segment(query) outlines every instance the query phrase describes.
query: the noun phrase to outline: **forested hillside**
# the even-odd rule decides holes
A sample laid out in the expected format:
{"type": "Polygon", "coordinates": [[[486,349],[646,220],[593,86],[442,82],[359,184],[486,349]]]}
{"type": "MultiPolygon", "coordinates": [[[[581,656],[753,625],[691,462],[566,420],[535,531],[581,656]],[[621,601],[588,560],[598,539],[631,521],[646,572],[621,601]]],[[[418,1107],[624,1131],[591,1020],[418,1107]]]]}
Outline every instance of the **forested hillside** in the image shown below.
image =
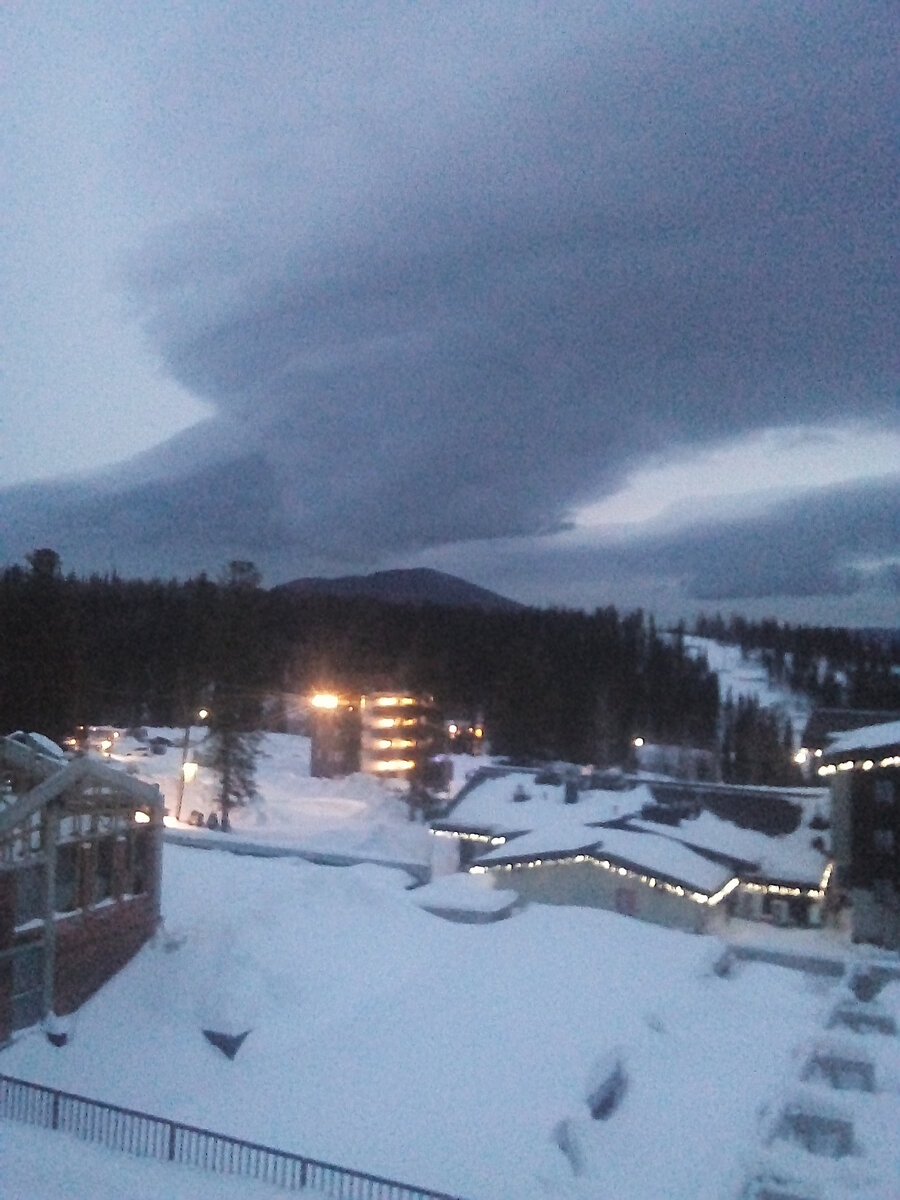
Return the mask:
{"type": "MultiPolygon", "coordinates": [[[[400,605],[367,598],[293,594],[285,589],[264,590],[252,563],[232,562],[219,580],[149,581],[63,575],[55,552],[41,549],[0,574],[0,733],[23,727],[61,737],[80,723],[179,724],[217,695],[248,725],[261,719],[277,728],[280,696],[324,687],[360,691],[399,687],[433,693],[446,713],[479,713],[488,725],[494,751],[523,758],[556,758],[601,764],[625,762],[632,737],[719,749],[724,774],[738,782],[795,783],[790,736],[783,714],[719,694],[717,678],[703,657],[685,653],[682,632],[662,633],[639,611],[624,615],[609,607],[592,612],[529,609],[492,611],[436,605],[400,605]]],[[[891,640],[849,631],[705,618],[697,623],[697,634],[739,644],[746,654],[761,654],[774,678],[811,695],[814,703],[900,709],[900,681],[891,640]]]]}
{"type": "Polygon", "coordinates": [[[699,635],[740,646],[744,653],[756,651],[774,681],[809,696],[814,706],[885,710],[900,710],[900,630],[865,631],[840,628],[799,626],[770,620],[751,622],[739,616],[731,616],[728,621],[718,616],[698,618],[694,631],[699,635]]]}
{"type": "Polygon", "coordinates": [[[8,567],[0,577],[0,624],[5,636],[0,670],[0,730],[31,727],[59,737],[77,723],[179,723],[218,687],[240,688],[257,698],[325,686],[361,690],[400,686],[433,693],[445,711],[480,711],[490,728],[493,747],[499,753],[603,763],[622,761],[634,731],[659,740],[709,746],[715,745],[719,702],[716,679],[704,663],[685,655],[679,639],[662,636],[639,611],[622,617],[613,607],[588,613],[533,609],[489,612],[431,605],[405,606],[375,601],[262,590],[252,564],[232,564],[221,580],[127,581],[115,577],[65,578],[53,553],[36,552],[27,567],[8,567]]]}

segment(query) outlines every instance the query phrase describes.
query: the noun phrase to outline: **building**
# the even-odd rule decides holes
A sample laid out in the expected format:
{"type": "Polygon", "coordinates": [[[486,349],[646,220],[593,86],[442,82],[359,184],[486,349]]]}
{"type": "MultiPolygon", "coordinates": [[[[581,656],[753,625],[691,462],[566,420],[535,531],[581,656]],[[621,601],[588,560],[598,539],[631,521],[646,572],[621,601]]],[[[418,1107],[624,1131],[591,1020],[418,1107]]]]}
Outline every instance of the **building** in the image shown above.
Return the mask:
{"type": "Polygon", "coordinates": [[[9,738],[0,739],[0,1042],[41,1020],[71,1014],[123,966],[155,931],[159,923],[163,805],[158,789],[89,756],[70,760],[9,738]]]}
{"type": "Polygon", "coordinates": [[[384,777],[393,776],[428,785],[432,782],[430,775],[443,742],[443,728],[432,696],[384,692],[345,696],[325,692],[316,694],[310,699],[311,774],[320,777],[338,777],[360,771],[384,777]]]}
{"type": "Polygon", "coordinates": [[[673,840],[648,833],[608,827],[594,829],[567,823],[515,837],[481,855],[469,869],[470,873],[492,876],[496,887],[514,890],[523,900],[602,908],[670,927],[698,933],[715,930],[727,921],[726,899],[740,884],[729,868],[701,856],[673,840]]]}
{"type": "Polygon", "coordinates": [[[461,866],[481,868],[495,880],[530,899],[611,908],[657,922],[700,931],[732,915],[782,925],[819,925],[824,916],[832,870],[826,836],[827,789],[784,789],[639,781],[625,776],[615,788],[596,786],[593,775],[583,776],[584,786],[570,794],[566,772],[485,767],[475,773],[441,817],[430,822],[434,837],[456,845],[461,866]]]}
{"type": "Polygon", "coordinates": [[[708,749],[681,745],[650,742],[639,736],[632,740],[632,754],[637,770],[650,774],[666,775],[674,779],[693,781],[715,781],[721,776],[718,753],[708,749]]]}
{"type": "Polygon", "coordinates": [[[900,712],[864,710],[841,708],[818,708],[811,713],[801,738],[801,744],[794,759],[808,777],[812,776],[832,743],[845,733],[866,727],[900,720],[900,712]]]}
{"type": "Polygon", "coordinates": [[[900,949],[900,720],[862,727],[836,736],[823,754],[819,774],[830,782],[832,802],[832,840],[838,887],[850,900],[853,941],[869,942],[895,950],[900,949]]]}
{"type": "Polygon", "coordinates": [[[362,771],[380,775],[393,775],[425,783],[429,764],[441,748],[442,726],[432,695],[375,693],[362,696],[361,719],[360,765],[362,771]]]}
{"type": "Polygon", "coordinates": [[[484,719],[479,715],[474,718],[458,715],[453,718],[445,720],[443,724],[445,742],[452,753],[478,756],[489,752],[485,736],[484,719]]]}
{"type": "Polygon", "coordinates": [[[360,736],[361,730],[359,696],[351,699],[330,693],[318,693],[312,697],[309,729],[311,737],[310,760],[310,772],[314,777],[335,778],[358,772],[360,768],[360,736]]]}

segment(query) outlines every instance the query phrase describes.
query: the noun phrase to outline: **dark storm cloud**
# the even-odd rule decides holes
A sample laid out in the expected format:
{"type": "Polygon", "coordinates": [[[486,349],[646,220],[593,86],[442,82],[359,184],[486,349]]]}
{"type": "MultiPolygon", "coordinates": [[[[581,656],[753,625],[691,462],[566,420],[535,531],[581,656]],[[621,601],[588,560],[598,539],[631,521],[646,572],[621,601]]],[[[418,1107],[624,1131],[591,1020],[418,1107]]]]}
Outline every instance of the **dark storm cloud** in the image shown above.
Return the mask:
{"type": "MultiPolygon", "coordinates": [[[[351,553],[556,528],[573,502],[612,488],[640,454],[782,423],[890,414],[895,313],[890,301],[891,113],[884,21],[876,7],[771,6],[662,22],[661,36],[622,32],[620,44],[590,45],[553,75],[524,82],[501,115],[488,112],[410,179],[400,151],[396,193],[386,198],[374,227],[317,247],[290,248],[277,263],[246,262],[228,281],[229,298],[221,312],[222,268],[255,233],[242,222],[216,231],[198,275],[196,231],[174,232],[165,252],[165,287],[155,289],[153,255],[142,265],[141,294],[167,366],[180,382],[242,425],[278,480],[286,532],[351,553]]],[[[305,213],[299,201],[290,217],[301,229],[305,213]]]]}
{"type": "MultiPolygon", "coordinates": [[[[247,200],[216,217],[166,229],[152,241],[131,271],[131,295],[170,375],[215,408],[219,442],[232,448],[198,478],[141,485],[67,511],[66,522],[102,520],[116,544],[136,536],[165,563],[170,526],[186,503],[198,558],[224,547],[265,548],[272,563],[309,558],[362,562],[446,542],[539,533],[564,527],[573,505],[614,489],[641,457],[767,427],[860,418],[895,421],[896,290],[890,266],[894,243],[894,10],[886,4],[660,6],[643,19],[585,23],[565,54],[544,55],[537,43],[512,81],[478,110],[418,112],[413,103],[393,133],[376,196],[365,194],[367,175],[360,169],[357,221],[349,200],[311,234],[314,189],[295,163],[269,163],[247,200]]],[[[753,553],[751,531],[731,555],[726,532],[696,535],[723,545],[701,568],[691,540],[660,548],[668,569],[698,570],[695,590],[844,586],[798,546],[794,557],[730,576],[723,566],[753,553]]],[[[340,170],[352,178],[360,147],[349,146],[340,170]]],[[[837,542],[849,513],[833,511],[837,542]]]]}
{"type": "Polygon", "coordinates": [[[816,490],[744,517],[735,516],[641,534],[595,535],[585,532],[558,539],[523,539],[444,548],[415,560],[447,571],[466,571],[484,585],[534,604],[549,593],[561,604],[590,609],[612,602],[624,608],[648,607],[668,619],[726,604],[746,611],[809,623],[896,624],[900,610],[900,480],[883,479],[816,490]]]}
{"type": "Polygon", "coordinates": [[[720,524],[713,523],[675,535],[644,538],[612,558],[635,568],[647,568],[683,579],[691,596],[703,600],[734,600],[778,596],[817,596],[854,593],[872,583],[897,591],[896,571],[890,560],[900,560],[900,479],[820,490],[777,506],[773,511],[751,518],[720,524]]]}

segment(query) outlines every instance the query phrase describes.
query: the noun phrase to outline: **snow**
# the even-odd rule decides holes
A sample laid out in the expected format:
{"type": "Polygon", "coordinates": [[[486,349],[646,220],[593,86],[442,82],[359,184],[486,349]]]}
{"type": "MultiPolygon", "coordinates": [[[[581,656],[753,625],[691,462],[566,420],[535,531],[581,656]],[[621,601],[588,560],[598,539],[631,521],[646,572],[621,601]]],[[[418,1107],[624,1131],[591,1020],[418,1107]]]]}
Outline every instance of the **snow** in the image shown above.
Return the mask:
{"type": "Polygon", "coordinates": [[[339,869],[288,859],[258,859],[165,846],[164,933],[75,1016],[68,1046],[56,1050],[35,1030],[3,1052],[3,1071],[119,1104],[479,1200],[540,1197],[571,1185],[571,1170],[551,1134],[561,1119],[575,1121],[594,1180],[592,1195],[718,1200],[740,1143],[753,1136],[755,1109],[781,1078],[790,1045],[809,1035],[826,1010],[826,1000],[799,973],[763,964],[745,964],[726,981],[708,971],[709,940],[595,910],[532,906],[497,924],[455,925],[421,910],[402,873],[372,866],[339,869]],[[619,1110],[606,1124],[585,1117],[584,1094],[588,1064],[617,1046],[627,1053],[629,1088],[619,1110]],[[251,1031],[233,1063],[200,1036],[220,999],[226,1019],[251,1031]]]}
{"type": "Polygon", "coordinates": [[[797,743],[806,726],[811,710],[810,697],[770,680],[768,673],[757,652],[751,651],[745,659],[739,646],[720,643],[703,637],[688,635],[684,637],[685,651],[696,657],[705,657],[711,670],[718,675],[720,695],[724,701],[730,691],[736,703],[741,696],[756,700],[762,707],[780,709],[789,717],[797,743]]]}
{"type": "MultiPolygon", "coordinates": [[[[3,1073],[474,1200],[650,1200],[714,1200],[737,1195],[756,1164],[804,1174],[809,1154],[783,1140],[766,1147],[760,1110],[777,1115],[792,1090],[807,1052],[846,990],[828,979],[764,962],[742,960],[722,979],[710,968],[725,944],[596,909],[529,904],[500,922],[464,924],[444,920],[422,906],[488,912],[498,898],[477,879],[454,874],[417,889],[408,872],[370,863],[334,868],[291,857],[249,858],[214,849],[245,840],[262,848],[335,845],[377,848],[394,859],[432,835],[411,821],[397,792],[374,779],[311,780],[306,739],[267,734],[259,767],[260,804],[235,811],[235,836],[192,830],[210,850],[164,845],[163,930],[70,1021],[68,1045],[54,1049],[37,1028],[19,1036],[0,1056],[3,1073]],[[628,1085],[607,1121],[591,1121],[585,1101],[597,1065],[621,1057],[628,1085]],[[233,1062],[206,1042],[202,1029],[249,1033],[233,1062]],[[559,1149],[559,1130],[565,1130],[570,1155],[559,1149]]],[[[177,1200],[274,1194],[268,1188],[136,1160],[0,1121],[0,1192],[5,1200],[89,1200],[163,1195],[177,1200]]],[[[583,794],[577,805],[562,805],[560,788],[544,797],[530,777],[532,801],[510,805],[514,776],[489,789],[500,813],[521,809],[555,818],[528,837],[603,844],[604,851],[712,892],[730,876],[668,836],[583,825],[605,806],[630,802],[635,793],[583,794]]],[[[877,958],[870,948],[845,946],[833,930],[770,930],[732,922],[727,937],[861,963],[877,958]]],[[[879,1099],[874,1133],[897,1111],[897,1039],[839,1031],[842,1040],[861,1038],[891,1090],[879,1099]]],[[[145,758],[121,738],[117,756],[160,785],[171,805],[183,749],[145,758]]],[[[887,1197],[881,1182],[900,1177],[895,1151],[866,1137],[866,1157],[854,1165],[870,1196],[887,1197]]],[[[842,1197],[850,1166],[813,1163],[822,1197],[842,1197]]],[[[185,793],[185,810],[213,803],[212,778],[203,766],[185,793]]],[[[877,1003],[896,1012],[900,985],[888,984],[877,1003]]],[[[863,1132],[867,1108],[841,1093],[863,1132]]],[[[524,837],[493,852],[501,858],[525,843],[524,837]]]]}
{"type": "Polygon", "coordinates": [[[547,828],[516,838],[478,858],[477,862],[486,864],[494,861],[579,851],[591,847],[594,855],[605,856],[634,865],[652,875],[661,875],[713,895],[734,876],[731,870],[702,857],[677,841],[651,833],[619,829],[578,827],[566,825],[547,828]]]}
{"type": "MultiPolygon", "coordinates": [[[[194,841],[238,849],[243,845],[322,856],[357,858],[427,867],[433,850],[428,829],[409,820],[409,810],[397,786],[360,773],[336,780],[311,777],[309,771],[310,739],[293,735],[270,733],[263,736],[257,761],[256,783],[259,795],[254,803],[231,810],[231,835],[193,827],[186,822],[192,810],[205,817],[218,810],[215,772],[203,764],[205,730],[193,729],[188,752],[190,760],[199,763],[196,777],[184,786],[179,827],[194,841]]],[[[111,760],[137,773],[142,779],[159,784],[167,810],[173,815],[178,803],[178,782],[183,756],[183,730],[149,729],[150,736],[165,736],[175,743],[161,755],[147,755],[143,744],[121,736],[111,760]]]]}
{"type": "Polygon", "coordinates": [[[682,820],[678,826],[667,826],[638,818],[629,821],[629,827],[650,832],[758,865],[760,873],[770,880],[781,880],[818,885],[829,857],[810,845],[816,833],[803,823],[793,833],[777,836],[771,836],[756,830],[742,828],[704,809],[696,817],[682,820]]]}
{"type": "Polygon", "coordinates": [[[536,785],[534,772],[511,771],[505,775],[483,779],[453,807],[447,815],[444,823],[465,828],[488,829],[500,834],[536,830],[549,825],[558,826],[565,822],[582,825],[592,822],[605,822],[640,812],[643,805],[654,803],[649,787],[643,784],[628,790],[595,790],[579,792],[577,804],[564,803],[564,785],[536,785]],[[513,796],[517,789],[523,789],[528,795],[528,801],[514,801],[513,796]]]}
{"type": "Polygon", "coordinates": [[[444,876],[414,890],[411,895],[414,902],[424,908],[432,910],[451,910],[476,913],[496,913],[504,911],[517,901],[517,892],[505,889],[495,888],[483,877],[464,873],[444,876]]]}
{"type": "Polygon", "coordinates": [[[900,744],[900,721],[892,721],[862,727],[858,729],[838,734],[829,740],[827,753],[829,757],[837,753],[892,746],[900,744]]]}
{"type": "Polygon", "coordinates": [[[26,733],[20,730],[8,735],[13,739],[46,756],[58,759],[65,759],[65,751],[55,742],[41,733],[33,731],[26,733]]]}
{"type": "Polygon", "coordinates": [[[0,1192],[4,1200],[126,1200],[220,1200],[273,1200],[273,1189],[268,1185],[236,1180],[191,1168],[136,1159],[95,1145],[81,1143],[73,1137],[11,1122],[0,1122],[0,1192]]]}

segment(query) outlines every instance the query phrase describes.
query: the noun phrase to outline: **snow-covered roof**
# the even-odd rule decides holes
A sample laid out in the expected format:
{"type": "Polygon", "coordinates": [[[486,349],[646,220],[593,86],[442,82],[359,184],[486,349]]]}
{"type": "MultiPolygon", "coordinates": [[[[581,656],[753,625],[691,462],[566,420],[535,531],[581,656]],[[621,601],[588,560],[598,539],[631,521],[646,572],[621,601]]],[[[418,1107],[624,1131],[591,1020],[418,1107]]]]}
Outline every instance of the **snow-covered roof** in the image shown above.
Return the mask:
{"type": "Polygon", "coordinates": [[[830,739],[826,753],[829,757],[836,754],[900,744],[900,720],[866,726],[850,731],[841,732],[830,739]]]}
{"type": "Polygon", "coordinates": [[[647,832],[614,828],[594,828],[564,824],[545,828],[515,838],[480,857],[477,862],[486,866],[505,861],[588,851],[595,857],[605,857],[637,867],[651,875],[659,875],[711,894],[719,890],[734,875],[729,868],[712,862],[675,840],[647,832]]]}
{"type": "Polygon", "coordinates": [[[629,790],[596,790],[579,791],[577,804],[565,804],[565,785],[536,784],[534,773],[514,771],[504,775],[481,780],[452,808],[442,824],[465,828],[488,829],[496,833],[510,833],[566,823],[582,825],[593,822],[605,822],[638,813],[644,805],[653,803],[653,797],[648,787],[643,784],[629,790]],[[512,799],[518,788],[530,797],[525,802],[512,799]]]}
{"type": "Polygon", "coordinates": [[[11,739],[29,747],[39,753],[54,759],[65,760],[65,753],[59,745],[48,737],[36,731],[25,732],[20,730],[8,735],[11,739]]]}
{"type": "Polygon", "coordinates": [[[678,825],[670,826],[637,818],[629,820],[629,828],[646,831],[706,850],[725,855],[755,865],[759,874],[773,881],[777,880],[818,884],[827,863],[827,855],[813,848],[810,843],[815,833],[803,824],[791,834],[772,836],[758,830],[743,828],[704,809],[694,818],[682,820],[678,825]]]}
{"type": "Polygon", "coordinates": [[[493,913],[502,912],[518,899],[517,893],[512,890],[493,888],[481,878],[465,873],[455,873],[434,879],[429,883],[410,892],[411,899],[422,908],[453,910],[468,912],[493,913]]]}

